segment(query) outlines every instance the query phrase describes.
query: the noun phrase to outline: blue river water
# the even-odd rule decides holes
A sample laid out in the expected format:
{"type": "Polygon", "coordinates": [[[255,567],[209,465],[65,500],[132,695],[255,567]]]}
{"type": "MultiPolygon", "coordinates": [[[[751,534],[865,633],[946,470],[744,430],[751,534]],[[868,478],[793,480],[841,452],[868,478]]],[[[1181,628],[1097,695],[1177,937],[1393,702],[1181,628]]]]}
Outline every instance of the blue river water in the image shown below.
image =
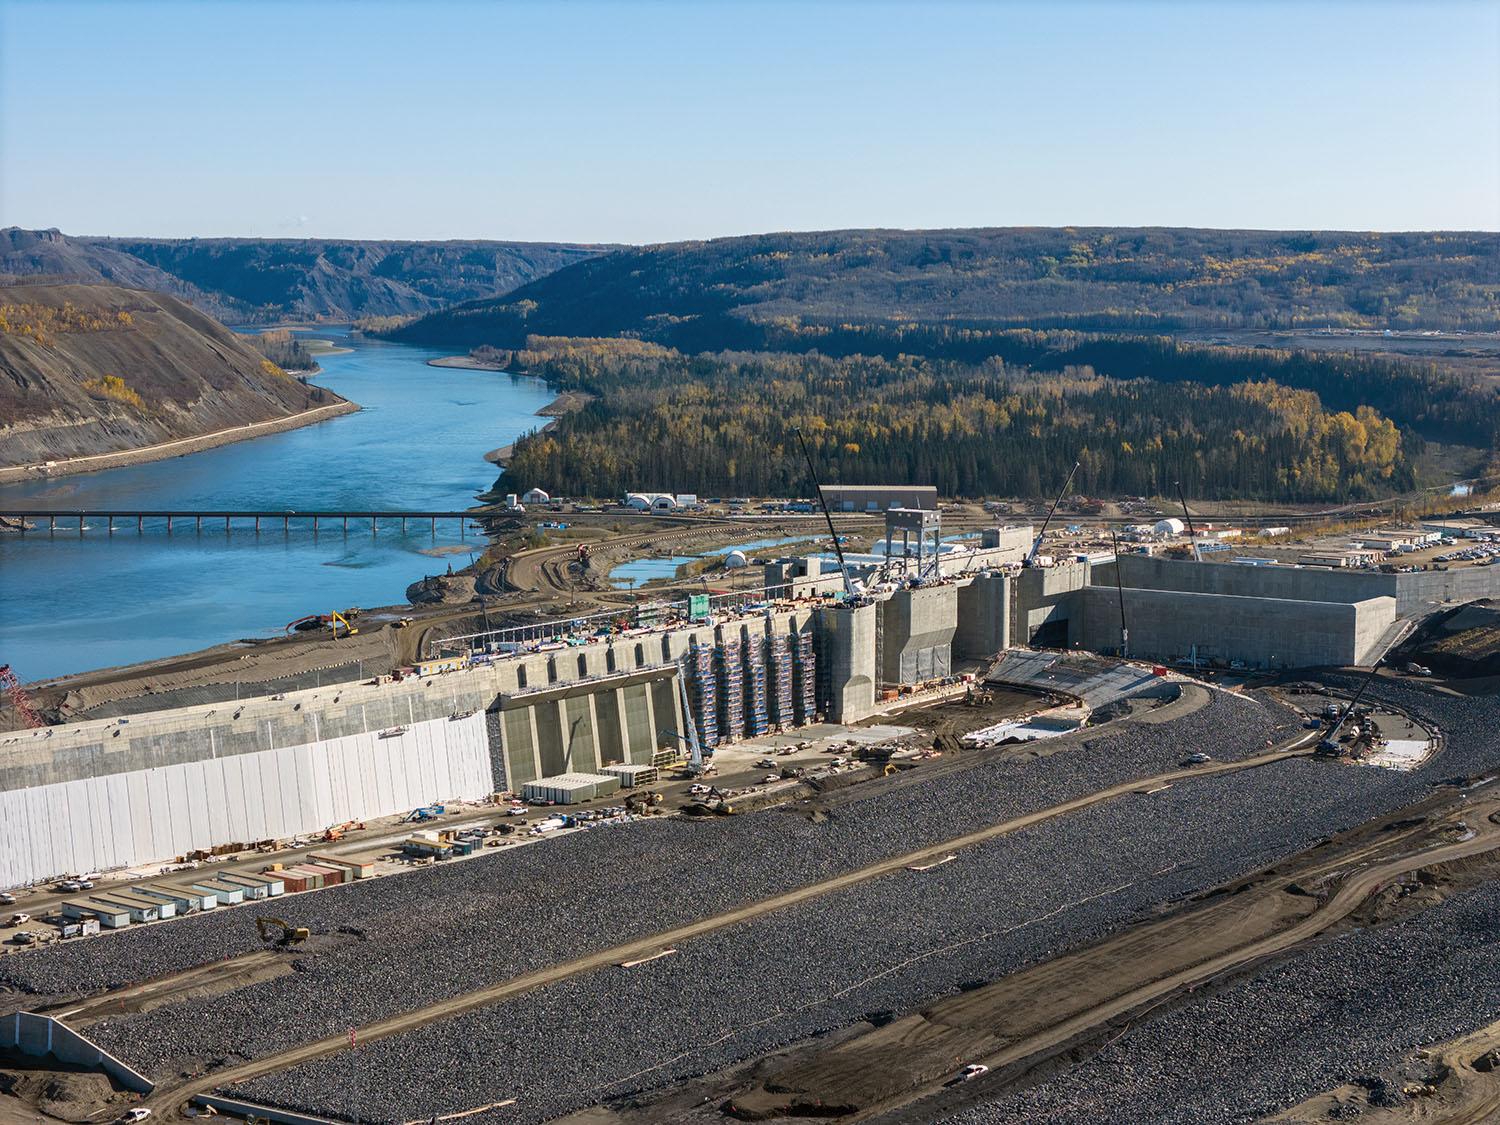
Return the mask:
{"type": "MultiPolygon", "coordinates": [[[[23,681],[156,658],[247,637],[278,634],[291,619],[310,613],[403,602],[408,583],[470,562],[469,552],[442,553],[445,548],[483,546],[474,530],[461,537],[456,521],[408,528],[387,524],[372,537],[369,525],[311,529],[264,524],[258,537],[249,523],[239,523],[226,535],[222,522],[196,532],[191,522],[177,521],[169,538],[160,522],[137,535],[134,524],[109,536],[103,527],[0,536],[0,663],[11,663],[23,681]]],[[[541,381],[499,373],[427,366],[443,352],[351,337],[345,329],[320,328],[309,333],[353,350],[319,358],[323,370],[314,380],[362,406],[361,411],[301,429],[159,462],[88,474],[0,486],[0,508],[347,510],[454,510],[466,508],[495,482],[497,471],[482,455],[541,425],[535,413],[554,397],[541,381]]]]}

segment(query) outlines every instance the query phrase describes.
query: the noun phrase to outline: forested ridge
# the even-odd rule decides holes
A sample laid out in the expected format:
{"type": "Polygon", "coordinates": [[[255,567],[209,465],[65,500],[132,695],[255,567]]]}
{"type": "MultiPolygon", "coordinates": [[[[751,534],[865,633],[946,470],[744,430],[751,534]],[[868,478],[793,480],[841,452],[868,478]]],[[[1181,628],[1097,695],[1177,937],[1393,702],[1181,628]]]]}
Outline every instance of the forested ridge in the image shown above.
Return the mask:
{"type": "Polygon", "coordinates": [[[908,323],[1143,332],[1196,328],[1500,329],[1500,235],[1483,232],[1278,232],[1148,228],[1005,228],[974,230],[902,231],[866,230],[770,234],[622,250],[575,264],[498,298],[470,302],[424,317],[395,334],[412,342],[520,347],[527,335],[634,336],[688,351],[765,347],[766,334],[779,324],[908,323]]]}
{"type": "Polygon", "coordinates": [[[707,493],[800,494],[808,488],[792,430],[803,428],[828,479],[845,483],[921,480],[950,495],[1040,495],[1054,482],[1055,467],[1081,460],[1077,489],[1091,494],[1164,494],[1180,478],[1199,496],[1317,500],[1382,494],[1412,486],[1410,454],[1421,441],[1369,406],[1329,411],[1316,393],[1264,379],[1207,384],[1107,378],[1082,365],[1042,374],[992,358],[976,364],[930,357],[726,352],[690,355],[640,341],[535,338],[512,358],[518,367],[563,389],[587,390],[598,397],[580,411],[560,418],[554,430],[521,438],[506,469],[510,483],[605,497],[636,489],[687,489],[707,493]]]}

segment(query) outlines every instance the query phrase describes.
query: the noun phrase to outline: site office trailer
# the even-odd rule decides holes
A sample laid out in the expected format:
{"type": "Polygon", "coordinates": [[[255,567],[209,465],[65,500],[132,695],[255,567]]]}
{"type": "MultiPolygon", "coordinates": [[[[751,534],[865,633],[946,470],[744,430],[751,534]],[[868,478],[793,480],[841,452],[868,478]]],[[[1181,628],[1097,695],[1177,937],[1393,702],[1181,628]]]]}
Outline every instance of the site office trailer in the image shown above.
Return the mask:
{"type": "Polygon", "coordinates": [[[235,872],[226,872],[220,877],[220,881],[234,885],[249,887],[263,887],[266,892],[260,897],[278,897],[285,892],[284,882],[280,879],[269,875],[235,872]]]}

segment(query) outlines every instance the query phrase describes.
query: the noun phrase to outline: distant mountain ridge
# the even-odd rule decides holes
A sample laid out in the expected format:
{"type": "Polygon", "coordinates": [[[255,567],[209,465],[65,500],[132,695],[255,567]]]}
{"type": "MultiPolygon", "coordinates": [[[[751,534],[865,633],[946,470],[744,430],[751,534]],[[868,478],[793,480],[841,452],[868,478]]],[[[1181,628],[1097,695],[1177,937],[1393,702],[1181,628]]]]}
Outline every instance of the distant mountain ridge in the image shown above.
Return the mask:
{"type": "Polygon", "coordinates": [[[1153,332],[1209,328],[1320,327],[1500,330],[1500,234],[1477,232],[1400,233],[1227,231],[1178,228],[997,228],[931,231],[865,230],[769,234],[618,250],[560,270],[509,293],[440,310],[392,334],[400,340],[453,346],[523,347],[526,336],[633,336],[688,350],[770,347],[778,328],[867,323],[1153,332]]]}
{"type": "Polygon", "coordinates": [[[34,231],[11,227],[0,231],[0,275],[88,284],[107,283],[173,294],[226,322],[266,324],[301,320],[350,321],[364,316],[419,316],[453,303],[500,295],[609,248],[572,244],[482,241],[418,242],[311,239],[141,239],[68,236],[56,230],[34,231]]]}

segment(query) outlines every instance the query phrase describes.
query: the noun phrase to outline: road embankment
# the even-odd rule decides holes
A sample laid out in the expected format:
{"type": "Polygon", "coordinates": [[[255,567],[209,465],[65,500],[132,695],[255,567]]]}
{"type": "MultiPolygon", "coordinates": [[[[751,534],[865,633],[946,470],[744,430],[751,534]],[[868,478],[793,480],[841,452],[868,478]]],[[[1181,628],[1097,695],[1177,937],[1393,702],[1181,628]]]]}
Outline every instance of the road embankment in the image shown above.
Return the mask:
{"type": "Polygon", "coordinates": [[[281,417],[137,448],[43,463],[0,468],[0,484],[72,475],[145,463],[184,455],[315,424],[341,415],[357,412],[360,408],[355,402],[342,401],[281,417]]]}

